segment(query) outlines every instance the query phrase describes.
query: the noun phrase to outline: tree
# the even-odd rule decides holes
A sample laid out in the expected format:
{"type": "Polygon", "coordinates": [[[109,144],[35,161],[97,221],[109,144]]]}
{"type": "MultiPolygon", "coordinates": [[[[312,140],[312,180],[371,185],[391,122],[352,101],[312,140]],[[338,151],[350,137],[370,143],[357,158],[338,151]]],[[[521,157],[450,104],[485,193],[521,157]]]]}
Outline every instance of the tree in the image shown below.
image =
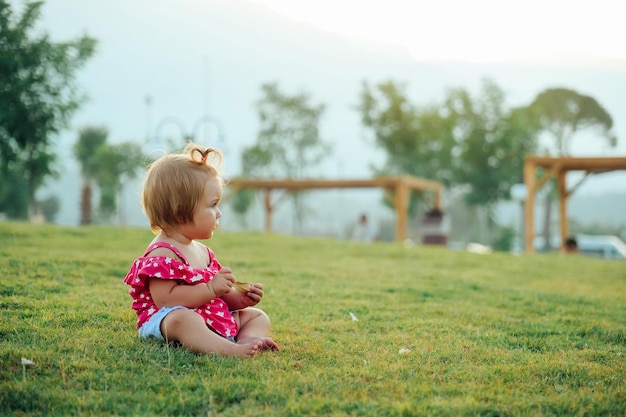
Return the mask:
{"type": "MultiPolygon", "coordinates": [[[[372,131],[374,143],[386,153],[386,160],[382,166],[372,167],[375,176],[394,175],[408,175],[435,180],[449,185],[452,178],[451,152],[454,145],[452,134],[453,125],[450,124],[450,119],[441,115],[439,106],[429,106],[419,109],[409,101],[406,92],[406,85],[390,81],[386,81],[372,88],[367,82],[363,82],[358,104],[356,108],[360,113],[363,125],[372,131]]],[[[410,199],[409,212],[414,215],[418,210],[420,194],[413,192],[410,199]]]]}
{"type": "Polygon", "coordinates": [[[609,146],[614,147],[617,143],[617,139],[612,131],[613,121],[609,113],[593,98],[568,89],[560,88],[552,88],[539,93],[529,107],[538,119],[541,129],[552,136],[558,156],[564,156],[569,154],[569,148],[573,139],[577,133],[587,129],[597,130],[601,139],[606,140],[609,146]]]}
{"type": "MultiPolygon", "coordinates": [[[[372,88],[364,82],[358,108],[364,125],[372,130],[375,144],[384,150],[387,158],[383,167],[373,167],[375,175],[411,175],[439,181],[449,187],[463,190],[465,203],[484,219],[479,230],[493,227],[493,206],[501,200],[510,198],[509,192],[511,185],[521,180],[524,155],[536,146],[536,131],[528,112],[522,108],[509,110],[505,105],[505,96],[501,89],[492,81],[485,79],[478,97],[473,97],[466,89],[458,88],[449,90],[441,104],[419,107],[411,103],[406,94],[406,86],[389,81],[372,88]]],[[[412,195],[410,213],[415,214],[419,196],[412,195]]]]}
{"type": "Polygon", "coordinates": [[[108,221],[118,209],[119,196],[123,188],[125,180],[136,178],[138,170],[143,167],[148,158],[143,153],[139,144],[129,141],[113,145],[108,143],[108,129],[103,126],[88,126],[80,129],[78,139],[73,148],[74,155],[80,164],[83,181],[81,193],[81,214],[80,225],[92,224],[92,211],[91,200],[94,185],[98,187],[100,196],[99,207],[99,214],[103,220],[108,221]]]}
{"type": "Polygon", "coordinates": [[[256,102],[260,121],[260,128],[257,138],[257,146],[252,148],[254,153],[263,155],[258,161],[259,165],[251,168],[263,168],[265,175],[270,177],[281,176],[288,178],[302,178],[312,166],[316,165],[329,153],[330,145],[323,142],[320,137],[319,124],[325,108],[322,104],[310,104],[311,96],[305,92],[289,95],[282,92],[276,83],[268,83],[261,86],[263,97],[256,102]]]}
{"type": "Polygon", "coordinates": [[[451,164],[452,132],[453,127],[448,119],[440,115],[438,106],[431,106],[419,109],[410,102],[406,94],[406,85],[388,81],[371,88],[367,82],[363,83],[357,110],[360,112],[363,125],[372,131],[375,145],[383,149],[387,158],[383,166],[372,167],[376,175],[411,175],[436,180],[448,184],[452,178],[451,164]]]}
{"type": "MultiPolygon", "coordinates": [[[[605,140],[608,145],[612,147],[616,146],[618,140],[612,130],[613,120],[609,113],[593,98],[579,93],[573,90],[562,88],[551,88],[540,93],[529,106],[529,110],[537,120],[542,132],[546,133],[554,140],[557,156],[564,156],[569,155],[570,145],[576,135],[582,131],[589,130],[596,131],[599,135],[599,139],[605,140]]],[[[551,247],[551,218],[552,206],[555,195],[555,188],[552,181],[546,190],[543,231],[543,236],[546,248],[551,247]]]]}
{"type": "MultiPolygon", "coordinates": [[[[99,210],[103,220],[108,221],[116,211],[122,218],[123,214],[119,212],[118,207],[119,197],[127,180],[136,179],[138,170],[144,167],[147,158],[143,153],[139,144],[130,141],[126,141],[115,145],[105,143],[96,150],[97,172],[96,178],[100,191],[100,199],[99,210]]],[[[120,219],[122,223],[124,219],[120,219]]]]}
{"type": "MultiPolygon", "coordinates": [[[[290,95],[281,91],[276,83],[266,83],[261,86],[262,96],[256,103],[260,122],[260,126],[256,144],[243,150],[242,157],[243,175],[271,178],[280,177],[295,179],[301,178],[309,173],[310,168],[317,165],[329,152],[330,146],[320,138],[319,124],[325,108],[322,104],[312,104],[310,95],[305,92],[290,95]]],[[[292,198],[297,225],[300,225],[304,214],[300,193],[293,193],[292,198]]],[[[245,203],[245,197],[241,199],[245,203]]]]}
{"type": "Polygon", "coordinates": [[[80,225],[87,225],[92,223],[92,207],[91,202],[93,191],[93,186],[97,178],[99,169],[98,153],[98,149],[106,143],[108,135],[108,129],[103,126],[97,127],[93,126],[89,126],[79,130],[79,137],[73,148],[74,155],[80,166],[83,183],[80,202],[80,214],[81,212],[80,225]]]}
{"type": "Polygon", "coordinates": [[[53,148],[53,138],[68,125],[69,120],[84,99],[74,81],[77,72],[94,53],[96,44],[94,39],[85,35],[69,41],[56,43],[51,41],[48,34],[34,31],[36,23],[40,16],[43,2],[25,2],[21,16],[14,15],[10,1],[0,0],[0,174],[4,180],[0,184],[0,211],[7,211],[12,217],[25,218],[34,201],[35,192],[43,183],[46,177],[54,175],[56,158],[53,148]],[[18,210],[10,208],[18,206],[18,210]]]}
{"type": "MultiPolygon", "coordinates": [[[[243,150],[241,157],[242,171],[242,177],[258,177],[263,175],[263,168],[270,165],[272,160],[271,155],[268,151],[262,148],[258,143],[243,150]]],[[[245,219],[245,215],[253,204],[254,200],[254,191],[249,189],[237,190],[231,197],[230,202],[231,207],[236,215],[241,226],[245,227],[246,223],[245,219]]]]}
{"type": "Polygon", "coordinates": [[[522,107],[510,109],[506,108],[504,92],[491,80],[484,80],[478,97],[472,98],[468,92],[462,89],[451,90],[444,103],[445,111],[453,121],[454,129],[454,139],[457,146],[458,158],[453,158],[455,169],[455,184],[469,187],[465,199],[469,206],[486,208],[489,212],[499,201],[510,199],[510,189],[512,185],[523,181],[523,165],[525,155],[535,150],[537,145],[537,127],[527,109],[522,107]]]}

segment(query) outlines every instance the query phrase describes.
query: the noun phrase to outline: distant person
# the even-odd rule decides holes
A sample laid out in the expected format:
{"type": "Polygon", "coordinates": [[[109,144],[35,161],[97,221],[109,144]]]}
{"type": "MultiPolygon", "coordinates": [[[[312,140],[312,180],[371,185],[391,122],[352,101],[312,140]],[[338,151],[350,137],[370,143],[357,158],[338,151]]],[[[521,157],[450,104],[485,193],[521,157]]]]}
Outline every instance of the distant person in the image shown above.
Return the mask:
{"type": "Polygon", "coordinates": [[[197,241],[211,238],[218,225],[222,214],[219,208],[224,184],[218,172],[224,157],[219,150],[189,143],[182,154],[166,155],[158,159],[148,168],[142,190],[142,205],[156,236],[148,246],[144,254],[134,261],[124,281],[130,288],[129,293],[133,300],[132,307],[136,312],[139,338],[153,337],[162,341],[175,341],[195,353],[213,353],[225,356],[252,357],[262,350],[279,350],[278,346],[270,337],[270,319],[261,309],[251,307],[260,302],[263,296],[263,284],[238,284],[231,269],[220,264],[211,249],[197,241]]]}
{"type": "Polygon", "coordinates": [[[370,242],[373,240],[371,231],[369,226],[368,219],[366,214],[361,214],[357,223],[353,229],[351,239],[357,241],[366,242],[370,242]]]}
{"type": "Polygon", "coordinates": [[[579,249],[577,241],[574,237],[570,237],[566,239],[565,246],[565,252],[568,253],[579,253],[579,249]]]}

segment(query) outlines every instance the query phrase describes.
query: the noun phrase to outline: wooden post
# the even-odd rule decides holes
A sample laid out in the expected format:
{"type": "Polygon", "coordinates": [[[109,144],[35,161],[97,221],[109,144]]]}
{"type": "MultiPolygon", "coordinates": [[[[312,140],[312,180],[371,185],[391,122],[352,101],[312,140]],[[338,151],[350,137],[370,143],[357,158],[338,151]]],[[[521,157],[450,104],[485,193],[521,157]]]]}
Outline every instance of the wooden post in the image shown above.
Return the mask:
{"type": "Polygon", "coordinates": [[[442,211],[442,192],[441,188],[437,188],[434,192],[434,206],[433,208],[439,211],[442,211]]]}
{"type": "Polygon", "coordinates": [[[272,209],[271,198],[271,193],[272,189],[270,188],[265,188],[264,191],[265,213],[265,231],[269,233],[272,229],[271,224],[272,209]]]}
{"type": "Polygon", "coordinates": [[[569,233],[568,228],[567,211],[567,207],[568,193],[566,187],[566,171],[561,169],[558,173],[557,178],[557,183],[560,203],[559,207],[560,211],[560,231],[561,239],[560,252],[565,252],[565,244],[567,237],[569,233]]]}
{"type": "Polygon", "coordinates": [[[396,241],[402,242],[406,239],[407,221],[407,217],[409,194],[409,189],[404,180],[401,178],[397,180],[395,187],[396,193],[395,199],[396,219],[396,241]]]}
{"type": "Polygon", "coordinates": [[[536,188],[535,173],[536,165],[527,158],[524,164],[524,180],[527,190],[527,197],[524,206],[524,251],[527,253],[534,253],[534,212],[536,188]]]}

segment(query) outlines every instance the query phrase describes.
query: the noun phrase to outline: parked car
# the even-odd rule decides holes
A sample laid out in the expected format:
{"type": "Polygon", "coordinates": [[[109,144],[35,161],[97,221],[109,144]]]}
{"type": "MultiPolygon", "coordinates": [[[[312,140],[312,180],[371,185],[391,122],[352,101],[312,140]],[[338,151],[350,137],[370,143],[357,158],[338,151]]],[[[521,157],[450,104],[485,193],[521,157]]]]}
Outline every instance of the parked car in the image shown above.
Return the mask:
{"type": "Polygon", "coordinates": [[[585,255],[592,256],[604,259],[626,259],[626,244],[619,237],[610,235],[577,235],[576,237],[579,253],[585,255]]]}

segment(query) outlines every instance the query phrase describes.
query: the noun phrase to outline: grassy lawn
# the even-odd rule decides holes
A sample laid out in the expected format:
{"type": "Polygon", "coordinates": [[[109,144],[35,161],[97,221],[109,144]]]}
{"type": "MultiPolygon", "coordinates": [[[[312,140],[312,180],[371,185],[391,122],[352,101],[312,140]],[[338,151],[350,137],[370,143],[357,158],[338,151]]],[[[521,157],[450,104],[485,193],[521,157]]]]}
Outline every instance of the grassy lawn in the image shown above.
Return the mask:
{"type": "Polygon", "coordinates": [[[373,244],[250,233],[217,232],[210,244],[223,264],[232,267],[238,279],[263,282],[267,294],[259,306],[273,319],[273,336],[283,349],[278,353],[263,353],[250,360],[195,355],[176,347],[138,340],[135,329],[135,318],[123,279],[133,259],[143,251],[152,234],[147,230],[128,228],[71,228],[0,223],[0,416],[86,415],[291,416],[309,415],[356,416],[626,416],[626,263],[555,254],[515,256],[508,254],[478,255],[439,248],[382,243],[373,244]],[[22,366],[21,357],[34,361],[34,365],[22,366]]]}

